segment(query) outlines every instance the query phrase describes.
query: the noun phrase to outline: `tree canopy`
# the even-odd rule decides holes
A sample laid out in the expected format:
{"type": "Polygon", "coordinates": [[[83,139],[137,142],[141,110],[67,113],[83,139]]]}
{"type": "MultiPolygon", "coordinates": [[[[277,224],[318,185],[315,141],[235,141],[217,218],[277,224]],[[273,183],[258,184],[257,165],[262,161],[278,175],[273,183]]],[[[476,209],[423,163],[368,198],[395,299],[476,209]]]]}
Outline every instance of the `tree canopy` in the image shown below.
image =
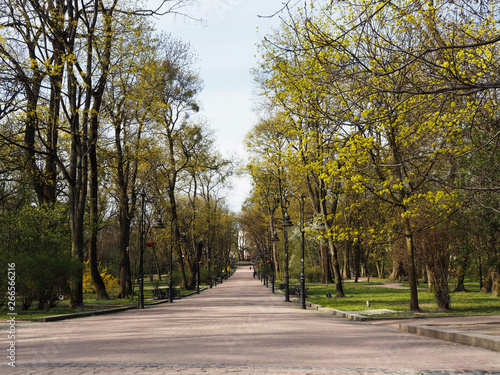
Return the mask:
{"type": "MultiPolygon", "coordinates": [[[[394,278],[403,272],[410,281],[412,311],[419,311],[417,281],[419,275],[429,277],[441,308],[450,309],[448,283],[450,269],[441,261],[456,256],[459,245],[450,233],[473,230],[469,225],[458,227],[457,218],[470,209],[487,212],[492,219],[491,245],[498,239],[499,197],[498,169],[499,143],[496,78],[499,38],[497,1],[477,2],[438,0],[406,1],[313,1],[302,7],[287,5],[281,13],[281,26],[261,41],[261,60],[254,72],[260,95],[262,119],[249,134],[248,148],[253,157],[249,165],[256,189],[246,209],[257,210],[260,192],[272,189],[276,198],[283,200],[288,195],[308,194],[311,232],[317,233],[329,250],[317,252],[325,282],[333,272],[339,297],[343,295],[341,278],[350,275],[352,268],[358,277],[360,256],[367,267],[378,254],[391,255],[394,278]],[[267,147],[270,142],[281,142],[280,147],[267,147]],[[399,256],[398,248],[405,248],[406,257],[399,256]],[[439,234],[440,242],[431,242],[439,234]],[[272,188],[277,184],[286,188],[272,188]]],[[[487,272],[498,286],[499,253],[493,244],[481,254],[467,255],[478,259],[487,253],[489,267],[487,272]]]]}

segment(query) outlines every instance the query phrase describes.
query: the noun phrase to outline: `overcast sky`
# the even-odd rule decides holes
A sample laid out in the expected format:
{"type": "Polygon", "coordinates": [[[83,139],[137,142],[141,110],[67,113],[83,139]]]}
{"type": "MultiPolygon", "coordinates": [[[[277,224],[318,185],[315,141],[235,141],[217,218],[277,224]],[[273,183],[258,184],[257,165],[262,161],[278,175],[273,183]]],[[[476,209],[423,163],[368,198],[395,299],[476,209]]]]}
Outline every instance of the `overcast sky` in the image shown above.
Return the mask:
{"type": "MultiPolygon", "coordinates": [[[[244,160],[246,159],[243,143],[244,136],[257,121],[257,116],[253,111],[252,92],[255,88],[250,70],[257,65],[257,50],[256,45],[260,43],[261,38],[279,24],[279,19],[257,17],[272,15],[282,8],[282,1],[276,0],[199,0],[199,7],[186,9],[190,16],[204,19],[204,23],[191,22],[179,17],[164,16],[158,23],[158,28],[170,32],[173,36],[191,44],[192,49],[199,57],[200,76],[204,82],[204,89],[200,96],[202,104],[202,115],[215,132],[219,148],[224,156],[236,156],[244,160]]],[[[227,201],[232,211],[239,211],[242,203],[250,192],[250,179],[233,179],[233,192],[228,192],[227,201]]]]}

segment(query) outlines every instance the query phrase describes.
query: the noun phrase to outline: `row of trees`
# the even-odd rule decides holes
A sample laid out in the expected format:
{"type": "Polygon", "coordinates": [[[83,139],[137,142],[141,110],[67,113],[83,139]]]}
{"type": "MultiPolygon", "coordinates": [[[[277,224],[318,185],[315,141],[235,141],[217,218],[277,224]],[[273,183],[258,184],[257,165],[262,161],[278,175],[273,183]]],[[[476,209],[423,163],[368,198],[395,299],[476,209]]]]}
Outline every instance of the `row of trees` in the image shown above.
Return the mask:
{"type": "Polygon", "coordinates": [[[439,308],[450,309],[449,279],[455,271],[456,290],[463,290],[465,274],[478,276],[485,291],[500,295],[500,206],[498,82],[499,54],[498,1],[425,0],[411,1],[384,1],[356,0],[336,2],[318,0],[301,9],[286,8],[280,28],[261,43],[262,59],[254,74],[260,88],[261,120],[246,137],[252,159],[248,166],[255,188],[243,211],[246,225],[256,249],[271,249],[269,239],[279,223],[274,218],[285,213],[287,196],[291,205],[288,212],[299,221],[298,203],[291,196],[308,195],[308,204],[305,211],[308,232],[318,241],[317,247],[309,252],[309,266],[320,266],[323,282],[335,280],[338,298],[343,296],[342,277],[359,276],[364,265],[366,273],[382,272],[386,262],[392,262],[392,277],[407,276],[410,283],[410,310],[419,311],[417,288],[418,275],[425,278],[435,292],[439,308]]]}
{"type": "MultiPolygon", "coordinates": [[[[155,10],[144,9],[140,3],[117,0],[12,1],[1,1],[0,12],[1,33],[0,44],[0,210],[2,217],[21,212],[27,207],[44,207],[36,212],[50,216],[63,213],[57,245],[57,253],[71,249],[71,306],[78,307],[83,305],[82,266],[87,259],[97,298],[109,298],[98,268],[105,242],[119,254],[120,297],[124,298],[132,294],[130,255],[137,254],[135,232],[141,217],[140,207],[141,197],[145,196],[144,217],[146,230],[153,215],[161,214],[173,224],[173,235],[162,233],[163,241],[173,242],[183,286],[191,286],[201,252],[199,244],[205,244],[214,253],[228,257],[236,242],[235,220],[221,197],[221,189],[233,171],[234,165],[215,151],[213,137],[203,120],[194,116],[199,110],[197,95],[203,86],[195,68],[196,58],[189,45],[168,35],[156,33],[150,18],[179,12],[189,1],[163,0],[155,10]],[[190,233],[188,246],[177,246],[182,231],[190,233]],[[109,244],[108,238],[116,238],[115,243],[109,244]]],[[[4,262],[36,258],[37,248],[22,240],[24,245],[7,246],[1,257],[4,262]]],[[[8,238],[35,236],[29,231],[6,230],[1,232],[8,238]]],[[[55,251],[53,242],[40,241],[41,251],[48,253],[55,251]]],[[[159,253],[157,264],[164,264],[166,257],[159,253]]]]}

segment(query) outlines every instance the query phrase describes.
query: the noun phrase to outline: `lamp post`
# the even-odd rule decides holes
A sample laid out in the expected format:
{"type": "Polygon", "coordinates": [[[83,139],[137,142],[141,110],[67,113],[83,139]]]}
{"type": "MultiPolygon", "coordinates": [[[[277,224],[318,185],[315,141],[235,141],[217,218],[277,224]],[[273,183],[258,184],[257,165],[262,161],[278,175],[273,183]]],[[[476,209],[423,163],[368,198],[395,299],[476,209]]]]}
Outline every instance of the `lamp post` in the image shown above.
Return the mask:
{"type": "Polygon", "coordinates": [[[216,274],[217,268],[217,255],[214,249],[213,258],[213,274],[212,272],[213,277],[212,278],[214,287],[215,285],[216,287],[218,282],[217,277],[217,272],[216,274]]]}
{"type": "Polygon", "coordinates": [[[197,278],[196,293],[199,294],[200,294],[200,265],[204,263],[200,260],[199,262],[198,260],[197,273],[197,278]]]}
{"type": "Polygon", "coordinates": [[[269,287],[270,272],[269,265],[270,263],[268,259],[268,247],[269,246],[265,245],[263,247],[263,257],[262,261],[264,265],[264,275],[265,273],[264,285],[267,287],[269,287]]]}
{"type": "Polygon", "coordinates": [[[263,272],[264,286],[268,287],[268,281],[267,268],[266,255],[267,251],[266,247],[264,247],[264,251],[262,260],[263,268],[263,272]]]}
{"type": "MultiPolygon", "coordinates": [[[[300,209],[300,220],[301,242],[301,263],[300,286],[300,298],[301,308],[306,309],[305,299],[306,295],[305,288],[305,235],[304,216],[305,196],[303,193],[300,198],[300,199],[292,194],[291,196],[298,200],[300,209]]],[[[285,207],[287,208],[289,205],[287,198],[285,198],[285,207]]],[[[285,226],[285,218],[282,225],[285,226]]],[[[289,225],[293,225],[289,219],[289,225]]],[[[289,215],[288,214],[285,209],[285,214],[289,215]]]]}
{"type": "MultiPolygon", "coordinates": [[[[172,238],[170,250],[170,265],[169,284],[169,302],[172,303],[173,301],[173,237],[172,238]]],[[[179,243],[185,243],[187,242],[186,233],[182,231],[180,239],[179,237],[179,243]]],[[[172,219],[171,230],[171,236],[173,236],[173,220],[172,219]]]]}
{"type": "Polygon", "coordinates": [[[291,221],[287,210],[290,204],[286,196],[283,203],[282,201],[283,216],[283,220],[282,224],[284,235],[285,262],[284,268],[285,276],[285,302],[290,302],[289,295],[289,260],[288,256],[289,251],[288,240],[288,227],[293,226],[293,224],[291,221]]]}
{"type": "Polygon", "coordinates": [[[202,260],[202,259],[205,254],[203,250],[201,253],[200,259],[198,260],[197,271],[197,281],[196,290],[197,294],[200,294],[200,280],[201,282],[200,268],[204,263],[202,260]]]}
{"type": "Polygon", "coordinates": [[[210,243],[207,248],[207,253],[208,251],[207,258],[208,277],[209,284],[209,288],[212,288],[213,286],[212,274],[211,267],[211,248],[210,243]]]}
{"type": "Polygon", "coordinates": [[[220,276],[219,283],[221,284],[223,283],[222,274],[222,265],[223,259],[222,261],[223,256],[222,249],[221,247],[220,250],[218,260],[219,261],[218,264],[216,264],[218,276],[216,277],[219,278],[220,276]]]}
{"type": "MultiPolygon", "coordinates": [[[[274,273],[275,271],[275,267],[274,262],[271,261],[271,275],[272,289],[272,293],[275,293],[275,277],[274,273]]],[[[275,242],[274,243],[279,242],[279,238],[275,229],[273,227],[273,235],[271,238],[271,242],[275,242]]],[[[273,251],[271,255],[272,260],[274,260],[273,256],[275,249],[273,244],[273,251]]]]}
{"type": "MultiPolygon", "coordinates": [[[[155,229],[164,229],[165,227],[165,225],[164,225],[161,217],[158,213],[158,216],[153,223],[152,226],[155,229]]],[[[169,296],[170,298],[170,288],[169,290],[169,296]]],[[[169,300],[171,303],[170,299],[169,297],[169,300]]]]}
{"type": "Polygon", "coordinates": [[[261,267],[261,280],[264,286],[266,285],[266,265],[264,259],[264,255],[261,259],[260,265],[261,267]]]}
{"type": "Polygon", "coordinates": [[[138,305],[138,309],[144,309],[144,279],[143,268],[144,246],[144,214],[145,194],[143,191],[141,194],[141,219],[139,224],[140,228],[139,233],[139,250],[140,254],[139,267],[139,288],[138,305]]]}
{"type": "MultiPolygon", "coordinates": [[[[173,295],[174,297],[173,288],[173,247],[174,243],[173,230],[174,219],[171,217],[170,224],[170,236],[171,242],[170,240],[169,265],[169,288],[168,297],[169,303],[173,303],[173,295]]],[[[164,229],[165,227],[160,216],[158,215],[157,219],[153,222],[152,227],[156,229],[164,229]]],[[[181,237],[179,240],[180,243],[187,242],[186,238],[185,233],[182,233],[181,237]]]]}
{"type": "Polygon", "coordinates": [[[305,299],[306,295],[305,290],[305,265],[304,261],[305,255],[305,240],[304,217],[304,201],[306,195],[302,194],[299,202],[300,204],[300,219],[301,241],[301,264],[300,287],[300,294],[301,308],[306,309],[305,299]]]}

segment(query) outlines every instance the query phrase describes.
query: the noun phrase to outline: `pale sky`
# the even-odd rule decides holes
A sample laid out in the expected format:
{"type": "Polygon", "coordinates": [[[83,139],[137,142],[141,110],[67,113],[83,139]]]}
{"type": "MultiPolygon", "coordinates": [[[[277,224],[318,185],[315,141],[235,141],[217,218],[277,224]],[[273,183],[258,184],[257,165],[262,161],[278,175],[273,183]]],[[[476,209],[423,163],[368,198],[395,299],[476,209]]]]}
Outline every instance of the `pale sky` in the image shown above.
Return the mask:
{"type": "MultiPolygon", "coordinates": [[[[246,161],[245,148],[242,142],[246,134],[257,121],[257,116],[253,109],[252,93],[255,88],[250,70],[257,65],[257,45],[264,36],[279,25],[279,18],[258,18],[274,14],[284,6],[280,0],[199,0],[199,7],[186,9],[189,16],[205,19],[204,24],[186,20],[179,17],[164,16],[158,23],[158,28],[171,33],[174,37],[190,43],[193,50],[199,57],[198,65],[201,78],[204,82],[204,88],[199,98],[202,103],[202,115],[215,132],[219,148],[224,156],[236,157],[246,161]]],[[[250,189],[250,179],[241,178],[232,180],[233,190],[227,193],[227,202],[233,211],[238,212],[244,200],[248,197],[250,189]]]]}

